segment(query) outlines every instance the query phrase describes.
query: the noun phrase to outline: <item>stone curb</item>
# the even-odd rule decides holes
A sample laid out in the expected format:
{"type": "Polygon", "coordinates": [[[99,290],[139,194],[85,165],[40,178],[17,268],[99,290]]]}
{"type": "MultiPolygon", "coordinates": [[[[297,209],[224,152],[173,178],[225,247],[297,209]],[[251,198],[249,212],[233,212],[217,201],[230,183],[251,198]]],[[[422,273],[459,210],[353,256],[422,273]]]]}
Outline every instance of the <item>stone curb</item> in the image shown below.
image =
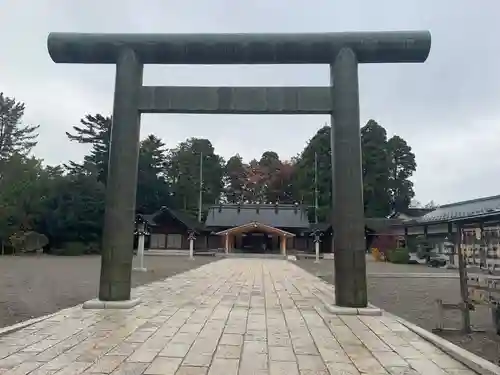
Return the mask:
{"type": "Polygon", "coordinates": [[[459,279],[459,274],[445,273],[436,274],[428,273],[367,273],[367,277],[376,278],[394,278],[417,279],[459,279]]]}
{"type": "Polygon", "coordinates": [[[14,325],[7,326],[2,328],[0,328],[0,336],[3,336],[9,334],[27,327],[47,319],[54,315],[55,314],[49,314],[51,315],[41,316],[43,317],[34,318],[14,324],[14,325]]]}
{"type": "Polygon", "coordinates": [[[75,305],[77,306],[72,306],[58,311],[53,313],[30,319],[21,322],[8,326],[0,328],[0,336],[3,336],[12,333],[43,321],[51,318],[64,312],[68,310],[73,309],[79,305],[75,305]]]}
{"type": "MultiPolygon", "coordinates": [[[[0,328],[0,337],[4,336],[17,331],[46,320],[60,314],[63,314],[67,311],[80,307],[80,306],[84,308],[85,303],[95,302],[99,302],[101,301],[92,300],[82,303],[65,308],[56,312],[23,321],[15,324],[0,328]]],[[[118,309],[127,309],[132,307],[128,306],[126,307],[107,306],[105,307],[91,307],[97,309],[104,309],[102,308],[111,309],[111,308],[118,309]]],[[[126,301],[130,303],[131,302],[136,303],[136,305],[140,303],[140,299],[133,299],[130,301],[126,301]]],[[[91,309],[88,306],[87,309],[91,309]]]]}
{"type": "Polygon", "coordinates": [[[130,309],[140,304],[141,300],[138,298],[128,300],[124,301],[103,301],[96,299],[90,300],[83,303],[82,308],[85,309],[130,309]]]}
{"type": "Polygon", "coordinates": [[[425,340],[442,350],[453,358],[479,374],[484,375],[500,375],[500,367],[448,341],[418,326],[392,314],[385,312],[385,315],[391,316],[394,319],[425,340]]]}

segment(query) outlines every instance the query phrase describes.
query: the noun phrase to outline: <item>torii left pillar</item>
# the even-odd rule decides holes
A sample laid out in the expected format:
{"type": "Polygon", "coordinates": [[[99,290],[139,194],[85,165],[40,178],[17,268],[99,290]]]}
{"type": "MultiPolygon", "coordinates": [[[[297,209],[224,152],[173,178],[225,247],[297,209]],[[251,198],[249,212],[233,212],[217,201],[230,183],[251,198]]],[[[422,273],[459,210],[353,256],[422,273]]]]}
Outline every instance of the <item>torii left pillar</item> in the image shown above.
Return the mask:
{"type": "Polygon", "coordinates": [[[136,195],[140,134],[139,96],[143,78],[143,67],[134,51],[129,48],[123,48],[120,53],[116,65],[116,74],[113,112],[110,141],[109,165],[106,190],[106,199],[102,245],[101,269],[99,289],[99,299],[90,301],[84,304],[84,308],[129,308],[138,304],[140,299],[131,299],[131,277],[133,257],[133,239],[136,195]]]}
{"type": "Polygon", "coordinates": [[[338,306],[362,308],[367,306],[367,293],[364,227],[365,229],[360,130],[358,68],[358,61],[355,52],[349,48],[342,48],[331,64],[332,116],[331,142],[333,163],[332,168],[332,176],[333,230],[334,234],[333,241],[335,252],[335,301],[338,306]]]}

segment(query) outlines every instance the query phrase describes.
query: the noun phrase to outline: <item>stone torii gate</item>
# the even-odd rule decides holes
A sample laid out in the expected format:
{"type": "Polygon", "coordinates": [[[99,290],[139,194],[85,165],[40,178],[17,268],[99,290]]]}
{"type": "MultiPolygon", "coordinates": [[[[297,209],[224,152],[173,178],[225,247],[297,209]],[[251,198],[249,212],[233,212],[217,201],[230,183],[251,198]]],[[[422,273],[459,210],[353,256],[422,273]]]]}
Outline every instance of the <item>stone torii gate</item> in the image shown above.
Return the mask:
{"type": "Polygon", "coordinates": [[[424,62],[430,52],[431,34],[425,31],[404,32],[367,32],[280,34],[99,34],[51,33],[48,37],[48,52],[55,63],[116,64],[116,75],[102,250],[99,298],[92,307],[129,307],[139,302],[130,300],[133,238],[141,113],[272,114],[330,114],[332,126],[333,217],[335,260],[335,289],[336,305],[346,307],[366,307],[367,300],[361,155],[358,80],[358,63],[401,63],[424,62]],[[329,64],[331,74],[331,85],[324,87],[165,87],[143,86],[143,64],[329,64]]]}

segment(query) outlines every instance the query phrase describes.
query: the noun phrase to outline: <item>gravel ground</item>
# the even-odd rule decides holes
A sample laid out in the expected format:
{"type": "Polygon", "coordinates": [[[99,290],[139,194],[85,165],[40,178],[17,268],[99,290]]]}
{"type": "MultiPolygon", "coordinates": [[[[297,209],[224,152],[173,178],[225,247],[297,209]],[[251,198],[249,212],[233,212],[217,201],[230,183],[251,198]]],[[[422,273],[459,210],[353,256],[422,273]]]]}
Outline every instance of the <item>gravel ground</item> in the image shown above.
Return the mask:
{"type": "MultiPolygon", "coordinates": [[[[31,318],[55,312],[64,308],[70,307],[96,297],[98,293],[100,266],[100,256],[66,257],[43,255],[41,256],[6,256],[0,257],[0,327],[11,325],[31,318]]],[[[171,276],[200,266],[213,261],[218,258],[206,256],[197,256],[193,261],[184,256],[145,256],[145,262],[148,272],[133,272],[132,277],[133,286],[145,284],[171,276]]]]}
{"type": "MultiPolygon", "coordinates": [[[[446,303],[457,303],[460,299],[459,281],[457,270],[438,269],[420,265],[398,265],[380,262],[374,262],[371,257],[367,257],[367,272],[368,294],[370,302],[377,306],[424,328],[430,330],[436,327],[436,299],[441,299],[446,303]]],[[[499,363],[500,357],[500,338],[493,330],[490,309],[478,306],[477,311],[471,313],[472,323],[476,329],[486,330],[488,332],[465,335],[459,332],[439,334],[444,338],[494,363],[499,363]]],[[[333,284],[333,261],[322,260],[320,264],[315,264],[313,260],[298,260],[297,265],[333,284]]],[[[461,314],[457,311],[446,311],[445,316],[444,327],[460,329],[461,314]]]]}

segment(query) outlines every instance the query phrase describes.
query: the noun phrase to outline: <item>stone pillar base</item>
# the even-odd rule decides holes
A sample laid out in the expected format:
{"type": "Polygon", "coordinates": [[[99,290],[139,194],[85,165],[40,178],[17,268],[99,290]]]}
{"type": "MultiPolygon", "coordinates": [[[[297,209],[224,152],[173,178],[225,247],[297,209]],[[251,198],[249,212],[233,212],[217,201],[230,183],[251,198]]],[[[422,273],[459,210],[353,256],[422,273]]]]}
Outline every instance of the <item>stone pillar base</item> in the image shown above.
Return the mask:
{"type": "Polygon", "coordinates": [[[136,306],[141,302],[139,298],[134,298],[136,299],[132,299],[124,301],[103,301],[96,299],[90,300],[83,303],[83,309],[128,309],[132,308],[136,306]]]}
{"type": "Polygon", "coordinates": [[[336,306],[337,305],[324,304],[327,311],[333,314],[340,315],[353,315],[376,316],[382,316],[382,310],[378,308],[372,307],[356,308],[336,306]]]}
{"type": "Polygon", "coordinates": [[[376,316],[381,316],[383,312],[381,309],[370,304],[366,307],[359,308],[349,307],[344,307],[336,305],[334,303],[330,303],[331,299],[327,300],[324,296],[320,295],[316,295],[320,302],[324,305],[326,310],[331,313],[337,315],[353,315],[376,316]]]}
{"type": "Polygon", "coordinates": [[[141,267],[136,267],[138,268],[133,268],[133,271],[143,272],[147,272],[148,271],[147,268],[141,267]]]}

